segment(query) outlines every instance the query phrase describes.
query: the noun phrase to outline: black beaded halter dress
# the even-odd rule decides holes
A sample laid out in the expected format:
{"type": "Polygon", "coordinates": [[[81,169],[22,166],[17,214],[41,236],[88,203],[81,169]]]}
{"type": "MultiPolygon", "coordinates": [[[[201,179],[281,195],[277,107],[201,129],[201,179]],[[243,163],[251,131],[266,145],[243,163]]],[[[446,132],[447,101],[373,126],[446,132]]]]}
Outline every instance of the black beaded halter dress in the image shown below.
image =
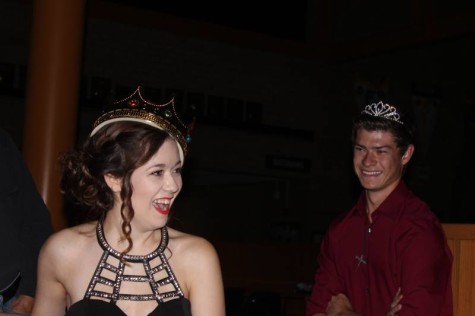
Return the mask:
{"type": "Polygon", "coordinates": [[[121,255],[107,243],[103,231],[102,224],[99,220],[96,231],[98,242],[103,252],[94,274],[89,284],[83,299],[73,304],[66,312],[65,316],[116,316],[128,315],[115,304],[119,301],[156,301],[158,305],[148,316],[191,316],[191,308],[189,300],[185,298],[176,278],[169,264],[164,252],[168,244],[168,232],[166,227],[162,228],[161,242],[156,250],[144,256],[132,255],[124,255],[121,260],[121,255]],[[136,275],[126,274],[128,265],[143,266],[143,274],[136,275]],[[140,293],[125,293],[124,290],[132,282],[136,289],[140,287],[140,293]]]}

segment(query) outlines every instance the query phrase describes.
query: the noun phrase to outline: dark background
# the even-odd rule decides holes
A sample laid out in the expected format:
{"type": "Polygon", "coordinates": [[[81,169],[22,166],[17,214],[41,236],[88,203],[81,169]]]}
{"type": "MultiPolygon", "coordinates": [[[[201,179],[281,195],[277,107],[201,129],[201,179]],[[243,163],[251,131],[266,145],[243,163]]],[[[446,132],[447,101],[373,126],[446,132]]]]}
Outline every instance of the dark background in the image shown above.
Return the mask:
{"type": "MultiPolygon", "coordinates": [[[[175,95],[183,117],[198,116],[192,149],[185,170],[185,188],[176,206],[172,226],[213,239],[229,240],[318,241],[332,218],[352,205],[360,190],[351,168],[350,128],[351,118],[365,104],[382,96],[413,114],[419,128],[416,152],[406,177],[411,188],[429,203],[442,222],[475,222],[475,212],[470,199],[474,188],[475,99],[473,85],[475,43],[474,32],[475,6],[471,0],[445,1],[345,1],[194,1],[96,1],[88,2],[77,132],[78,143],[86,136],[95,117],[100,113],[101,105],[132,92],[137,84],[143,84],[148,98],[159,101],[175,95]]],[[[24,98],[30,31],[31,1],[0,0],[0,126],[9,131],[21,148],[24,98]]]]}

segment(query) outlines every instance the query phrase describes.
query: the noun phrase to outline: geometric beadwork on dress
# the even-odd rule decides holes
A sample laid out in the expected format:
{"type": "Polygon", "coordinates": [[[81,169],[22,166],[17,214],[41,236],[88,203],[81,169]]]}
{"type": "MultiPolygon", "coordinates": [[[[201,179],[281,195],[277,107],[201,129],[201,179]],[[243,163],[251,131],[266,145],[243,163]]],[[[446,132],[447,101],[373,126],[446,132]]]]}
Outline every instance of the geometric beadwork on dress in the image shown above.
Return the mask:
{"type": "Polygon", "coordinates": [[[84,298],[91,299],[95,298],[105,300],[114,303],[120,300],[137,301],[150,301],[155,299],[158,303],[185,296],[180,287],[164,253],[168,244],[168,232],[166,227],[162,228],[161,240],[159,245],[156,250],[145,256],[131,255],[124,255],[121,259],[121,254],[112,248],[107,242],[104,236],[102,222],[99,221],[96,229],[97,239],[103,251],[102,255],[85,294],[84,298]]]}

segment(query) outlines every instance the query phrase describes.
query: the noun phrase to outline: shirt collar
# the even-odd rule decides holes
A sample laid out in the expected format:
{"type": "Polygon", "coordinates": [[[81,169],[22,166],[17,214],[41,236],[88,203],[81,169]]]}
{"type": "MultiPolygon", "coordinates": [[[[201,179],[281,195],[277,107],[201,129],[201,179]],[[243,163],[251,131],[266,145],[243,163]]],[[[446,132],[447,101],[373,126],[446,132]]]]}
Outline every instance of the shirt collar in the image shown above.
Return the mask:
{"type": "MultiPolygon", "coordinates": [[[[382,215],[385,215],[392,218],[395,218],[398,212],[399,207],[401,203],[410,192],[407,187],[405,183],[401,180],[393,191],[389,195],[373,213],[372,215],[373,219],[382,215]]],[[[356,205],[357,212],[362,216],[366,216],[366,195],[364,190],[360,195],[356,205]]]]}

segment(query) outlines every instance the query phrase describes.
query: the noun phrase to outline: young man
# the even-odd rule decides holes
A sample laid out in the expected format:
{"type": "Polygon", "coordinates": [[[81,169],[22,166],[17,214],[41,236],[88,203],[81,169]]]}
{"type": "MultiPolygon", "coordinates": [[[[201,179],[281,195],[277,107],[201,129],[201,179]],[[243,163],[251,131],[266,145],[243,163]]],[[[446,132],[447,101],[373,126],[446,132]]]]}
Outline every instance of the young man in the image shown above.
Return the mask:
{"type": "Polygon", "coordinates": [[[354,207],[331,224],[322,243],[318,261],[319,267],[315,275],[315,284],[311,295],[307,300],[306,315],[354,315],[371,316],[394,315],[434,315],[445,316],[453,314],[451,280],[452,255],[439,221],[424,202],[408,190],[401,178],[415,150],[413,143],[413,129],[399,110],[392,106],[381,102],[367,106],[353,123],[353,160],[354,170],[364,190],[354,207]]]}

